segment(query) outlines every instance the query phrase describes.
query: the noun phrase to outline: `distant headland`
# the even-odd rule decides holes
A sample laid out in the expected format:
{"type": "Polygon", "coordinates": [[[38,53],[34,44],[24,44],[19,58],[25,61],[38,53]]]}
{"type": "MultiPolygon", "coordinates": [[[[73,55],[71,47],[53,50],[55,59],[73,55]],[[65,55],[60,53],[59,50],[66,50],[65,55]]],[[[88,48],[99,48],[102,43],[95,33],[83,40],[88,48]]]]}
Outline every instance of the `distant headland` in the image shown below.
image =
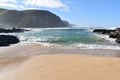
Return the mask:
{"type": "Polygon", "coordinates": [[[44,10],[25,10],[21,11],[15,10],[2,9],[1,7],[0,12],[0,28],[12,28],[10,27],[19,28],[46,28],[61,27],[68,27],[70,26],[69,22],[65,21],[64,21],[58,16],[48,11],[44,10]]]}

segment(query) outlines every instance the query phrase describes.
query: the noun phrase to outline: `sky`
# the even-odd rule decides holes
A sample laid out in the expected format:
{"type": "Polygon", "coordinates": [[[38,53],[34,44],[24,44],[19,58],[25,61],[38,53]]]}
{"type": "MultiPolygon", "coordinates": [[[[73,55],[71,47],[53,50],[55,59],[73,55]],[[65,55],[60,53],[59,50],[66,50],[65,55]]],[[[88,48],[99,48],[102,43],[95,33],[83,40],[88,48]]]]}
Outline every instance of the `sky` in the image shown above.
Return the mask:
{"type": "Polygon", "coordinates": [[[0,8],[15,9],[20,10],[33,9],[48,10],[52,12],[61,17],[61,19],[65,20],[80,27],[109,27],[120,26],[120,0],[0,0],[0,8]]]}

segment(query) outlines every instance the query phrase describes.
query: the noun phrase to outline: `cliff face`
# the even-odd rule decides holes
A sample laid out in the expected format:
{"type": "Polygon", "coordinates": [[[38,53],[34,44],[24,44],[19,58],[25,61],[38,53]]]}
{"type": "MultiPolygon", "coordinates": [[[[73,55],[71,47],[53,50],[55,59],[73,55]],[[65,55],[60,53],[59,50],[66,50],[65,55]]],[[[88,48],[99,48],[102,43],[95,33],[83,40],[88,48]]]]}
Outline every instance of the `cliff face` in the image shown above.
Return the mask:
{"type": "Polygon", "coordinates": [[[57,27],[68,27],[70,26],[63,21],[56,15],[48,11],[42,10],[30,10],[20,11],[14,10],[0,9],[0,27],[8,28],[12,27],[21,28],[42,28],[57,27]]]}

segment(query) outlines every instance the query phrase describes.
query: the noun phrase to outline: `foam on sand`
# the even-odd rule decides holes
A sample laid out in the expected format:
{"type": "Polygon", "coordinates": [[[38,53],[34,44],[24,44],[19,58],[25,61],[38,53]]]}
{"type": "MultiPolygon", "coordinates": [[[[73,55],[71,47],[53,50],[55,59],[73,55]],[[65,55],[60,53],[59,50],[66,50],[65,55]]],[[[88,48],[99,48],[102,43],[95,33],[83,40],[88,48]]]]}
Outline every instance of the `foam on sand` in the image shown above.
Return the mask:
{"type": "Polygon", "coordinates": [[[20,66],[19,67],[14,69],[15,70],[8,70],[0,74],[0,80],[120,80],[120,75],[119,77],[120,71],[120,59],[118,58],[111,58],[99,57],[85,56],[70,54],[55,54],[53,55],[42,55],[35,57],[30,58],[30,59],[25,62],[20,66]]]}

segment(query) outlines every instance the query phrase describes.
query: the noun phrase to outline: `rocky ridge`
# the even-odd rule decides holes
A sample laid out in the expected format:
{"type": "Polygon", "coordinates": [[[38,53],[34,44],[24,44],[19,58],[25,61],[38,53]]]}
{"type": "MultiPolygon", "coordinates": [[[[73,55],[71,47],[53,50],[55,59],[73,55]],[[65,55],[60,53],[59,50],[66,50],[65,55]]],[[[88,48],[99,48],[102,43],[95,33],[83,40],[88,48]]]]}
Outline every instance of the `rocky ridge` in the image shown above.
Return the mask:
{"type": "Polygon", "coordinates": [[[3,28],[9,28],[13,27],[18,28],[46,28],[61,27],[68,27],[70,26],[69,23],[70,22],[64,21],[58,16],[48,11],[44,10],[26,10],[20,11],[16,10],[0,9],[0,27],[3,28]]]}

